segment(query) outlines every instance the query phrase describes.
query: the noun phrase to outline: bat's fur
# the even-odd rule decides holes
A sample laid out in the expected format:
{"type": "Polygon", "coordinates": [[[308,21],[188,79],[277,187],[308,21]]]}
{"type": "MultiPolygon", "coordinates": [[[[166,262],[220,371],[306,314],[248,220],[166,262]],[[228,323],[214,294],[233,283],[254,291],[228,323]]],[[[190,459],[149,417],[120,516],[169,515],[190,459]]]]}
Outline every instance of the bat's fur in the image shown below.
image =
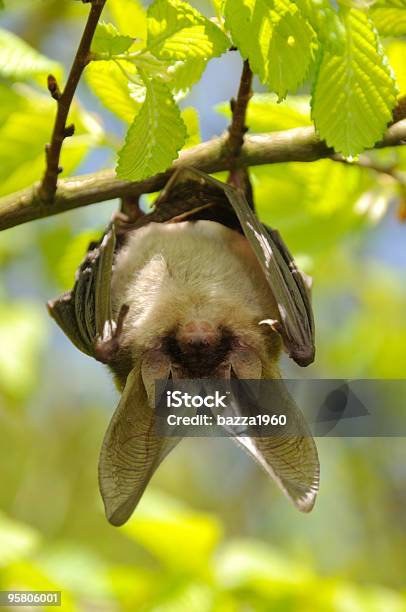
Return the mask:
{"type": "Polygon", "coordinates": [[[245,237],[233,230],[213,221],[185,222],[173,224],[152,223],[128,234],[126,244],[117,254],[112,279],[112,296],[113,316],[117,316],[122,304],[128,304],[129,310],[121,339],[122,353],[126,359],[131,355],[134,360],[147,350],[160,349],[168,354],[171,360],[177,360],[190,377],[212,376],[221,362],[232,349],[248,347],[254,350],[263,364],[262,376],[279,377],[276,363],[280,352],[279,336],[258,322],[266,318],[278,316],[276,303],[262,271],[245,237]],[[193,348],[182,342],[187,325],[195,321],[205,321],[216,331],[208,342],[194,343],[193,348]]]}

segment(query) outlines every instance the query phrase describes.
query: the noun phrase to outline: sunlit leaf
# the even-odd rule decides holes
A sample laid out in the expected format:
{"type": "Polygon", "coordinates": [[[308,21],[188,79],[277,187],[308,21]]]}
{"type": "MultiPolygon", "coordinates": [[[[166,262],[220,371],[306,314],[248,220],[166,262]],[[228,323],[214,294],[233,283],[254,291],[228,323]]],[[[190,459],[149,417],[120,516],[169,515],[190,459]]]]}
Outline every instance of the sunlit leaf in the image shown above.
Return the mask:
{"type": "Polygon", "coordinates": [[[332,3],[328,0],[319,0],[316,2],[313,0],[297,0],[295,3],[309,22],[317,34],[320,41],[333,51],[337,52],[341,49],[345,39],[345,32],[344,27],[337,13],[334,9],[332,3]]]}
{"type": "Polygon", "coordinates": [[[387,46],[385,50],[389,60],[389,62],[395,73],[398,88],[401,95],[406,95],[406,42],[401,40],[397,40],[395,41],[391,41],[387,46]]]}
{"type": "Polygon", "coordinates": [[[162,82],[145,79],[145,83],[147,92],[145,101],[139,113],[130,127],[126,137],[125,146],[120,150],[117,171],[117,177],[127,180],[141,180],[168,168],[184,144],[186,136],[186,130],[178,108],[173,99],[169,90],[162,82]]]}
{"type": "Polygon", "coordinates": [[[198,111],[192,107],[188,107],[182,110],[181,115],[186,127],[188,136],[187,137],[184,147],[185,148],[193,147],[201,142],[200,128],[199,121],[199,116],[198,111]]]}
{"type": "MultiPolygon", "coordinates": [[[[288,96],[283,102],[277,102],[277,97],[273,94],[254,94],[249,103],[248,107],[246,124],[252,132],[265,132],[283,130],[312,124],[310,117],[310,101],[308,97],[304,96],[288,96]]],[[[227,117],[231,116],[230,106],[228,102],[223,102],[215,108],[227,117]]]]}
{"type": "Polygon", "coordinates": [[[251,68],[270,89],[278,94],[279,99],[285,97],[288,91],[294,92],[307,76],[313,56],[312,51],[313,30],[294,3],[284,0],[276,0],[269,2],[262,0],[227,0],[225,7],[226,26],[231,32],[235,43],[245,59],[249,59],[251,68]]]}
{"type": "Polygon", "coordinates": [[[57,265],[57,270],[58,278],[63,289],[68,290],[73,286],[76,270],[83,259],[91,242],[99,240],[101,236],[101,231],[95,230],[87,230],[82,231],[70,240],[60,258],[57,265]]]}
{"type": "Polygon", "coordinates": [[[121,54],[127,51],[133,42],[133,37],[122,35],[115,27],[113,24],[109,23],[100,22],[97,27],[94,37],[93,37],[91,49],[93,53],[99,54],[104,57],[108,58],[112,56],[121,54]]]}
{"type": "Polygon", "coordinates": [[[182,569],[190,572],[205,571],[209,560],[221,535],[221,528],[215,517],[211,515],[193,511],[182,503],[154,490],[149,489],[143,497],[134,515],[127,524],[122,527],[122,531],[141,544],[158,559],[167,566],[182,569]]]}
{"type": "Polygon", "coordinates": [[[60,78],[62,70],[59,64],[43,55],[31,47],[20,38],[10,31],[0,28],[0,76],[21,80],[43,75],[45,84],[45,78],[49,73],[53,73],[60,78]]]}
{"type": "Polygon", "coordinates": [[[371,11],[372,18],[379,32],[383,36],[401,36],[406,34],[406,4],[405,0],[382,0],[375,3],[374,4],[371,11]]]}
{"type": "Polygon", "coordinates": [[[256,541],[244,540],[231,540],[221,551],[217,558],[216,567],[216,573],[221,584],[228,588],[243,587],[253,587],[259,592],[264,591],[272,592],[277,587],[285,586],[294,589],[312,581],[314,577],[313,572],[308,568],[292,561],[277,551],[256,541]]]}
{"type": "Polygon", "coordinates": [[[158,57],[182,60],[194,57],[206,59],[220,55],[226,50],[229,44],[226,36],[215,24],[207,19],[189,4],[180,0],[155,0],[148,9],[148,35],[147,46],[150,51],[158,57]]]}
{"type": "Polygon", "coordinates": [[[125,122],[131,123],[139,110],[145,98],[145,86],[142,81],[135,73],[135,66],[129,62],[121,62],[121,64],[130,75],[133,80],[130,81],[117,64],[110,61],[97,61],[90,64],[86,69],[85,76],[87,83],[103,104],[108,109],[125,122]]]}
{"type": "MultiPolygon", "coordinates": [[[[0,128],[0,140],[2,145],[0,149],[0,196],[22,189],[40,179],[44,171],[45,165],[44,145],[49,141],[55,114],[55,108],[54,101],[49,97],[41,96],[28,87],[21,90],[20,103],[10,110],[7,119],[0,128]]],[[[61,164],[64,169],[63,177],[67,175],[75,169],[91,146],[97,144],[102,137],[102,130],[93,117],[74,106],[69,119],[75,124],[75,135],[65,140],[61,158],[61,164]]]]}
{"type": "Polygon", "coordinates": [[[3,514],[0,514],[0,568],[20,560],[33,553],[40,543],[40,534],[31,527],[22,523],[13,520],[7,517],[3,514]]]}
{"type": "Polygon", "coordinates": [[[391,118],[391,113],[396,101],[396,85],[382,50],[377,41],[375,33],[365,13],[351,8],[345,14],[344,21],[347,34],[345,51],[339,56],[326,51],[322,60],[314,90],[312,101],[312,114],[321,139],[326,140],[327,144],[345,156],[353,156],[372,146],[379,140],[391,118]]]}
{"type": "Polygon", "coordinates": [[[145,45],[147,37],[147,21],[146,12],[141,3],[140,0],[109,0],[107,4],[106,8],[110,13],[116,25],[121,33],[139,39],[140,43],[145,45]]]}
{"type": "Polygon", "coordinates": [[[46,331],[45,322],[45,313],[41,311],[34,305],[17,302],[0,303],[0,345],[2,349],[0,353],[0,393],[14,400],[22,400],[32,391],[38,380],[37,374],[38,356],[44,344],[46,331]]]}

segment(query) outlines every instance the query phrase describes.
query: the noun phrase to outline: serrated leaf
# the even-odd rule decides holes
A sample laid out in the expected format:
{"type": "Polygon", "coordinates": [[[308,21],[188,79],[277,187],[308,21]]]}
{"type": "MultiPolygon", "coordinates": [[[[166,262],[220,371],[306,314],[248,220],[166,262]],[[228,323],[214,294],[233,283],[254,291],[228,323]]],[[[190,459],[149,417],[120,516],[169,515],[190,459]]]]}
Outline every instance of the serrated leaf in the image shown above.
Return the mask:
{"type": "Polygon", "coordinates": [[[311,46],[313,35],[312,30],[297,10],[294,14],[287,12],[276,25],[273,30],[268,49],[268,62],[266,66],[266,82],[271,90],[276,92],[280,99],[285,97],[288,91],[295,92],[306,76],[312,59],[312,51],[311,46]]]}
{"type": "Polygon", "coordinates": [[[372,146],[379,140],[391,118],[391,112],[396,102],[396,85],[386,58],[378,43],[375,32],[366,14],[355,9],[350,9],[344,13],[344,22],[346,29],[346,43],[344,51],[341,55],[334,55],[326,50],[320,65],[312,99],[312,115],[321,139],[326,140],[327,144],[345,156],[353,156],[372,146]]]}
{"type": "Polygon", "coordinates": [[[192,57],[207,59],[221,55],[229,47],[229,41],[223,32],[212,22],[187,3],[180,0],[155,0],[148,10],[147,17],[148,32],[147,47],[155,55],[161,58],[183,60],[192,57]]]}
{"type": "Polygon", "coordinates": [[[402,0],[396,2],[396,0],[392,0],[391,2],[379,3],[372,8],[371,15],[375,25],[382,36],[401,36],[406,34],[406,3],[402,0]]]}
{"type": "Polygon", "coordinates": [[[344,27],[338,15],[329,0],[320,0],[316,2],[313,0],[296,0],[295,4],[297,5],[316,33],[320,41],[330,49],[336,52],[339,52],[345,40],[345,32],[344,27]]]}
{"type": "Polygon", "coordinates": [[[279,98],[285,97],[288,90],[294,92],[304,80],[309,70],[313,56],[312,44],[314,37],[314,32],[295,4],[286,0],[227,0],[225,8],[226,27],[231,31],[233,40],[238,47],[244,59],[249,59],[252,70],[260,77],[261,81],[278,94],[279,98]]]}
{"type": "Polygon", "coordinates": [[[92,42],[91,49],[93,53],[101,55],[107,59],[115,55],[121,54],[127,51],[133,43],[133,37],[122,35],[113,24],[101,22],[98,25],[92,42]]]}
{"type": "Polygon", "coordinates": [[[97,61],[89,64],[86,69],[85,74],[86,81],[92,90],[97,96],[105,107],[125,122],[131,123],[139,110],[145,98],[145,86],[141,79],[137,78],[134,67],[130,62],[121,62],[121,64],[134,80],[130,81],[115,62],[109,61],[97,61]]]}
{"type": "Polygon", "coordinates": [[[51,73],[53,73],[60,77],[62,73],[62,68],[58,63],[41,54],[30,46],[24,41],[10,31],[0,28],[0,76],[17,80],[22,80],[51,73]]]}
{"type": "Polygon", "coordinates": [[[199,81],[206,67],[206,60],[199,58],[190,58],[184,61],[177,61],[167,69],[167,73],[170,78],[169,85],[172,90],[175,94],[177,98],[187,95],[192,86],[199,81]]]}
{"type": "Polygon", "coordinates": [[[144,179],[168,168],[184,144],[186,137],[186,129],[181,117],[180,112],[172,97],[170,90],[161,81],[151,81],[145,78],[146,92],[146,98],[139,113],[130,127],[127,134],[125,144],[120,152],[116,171],[119,178],[134,181],[144,179]]]}

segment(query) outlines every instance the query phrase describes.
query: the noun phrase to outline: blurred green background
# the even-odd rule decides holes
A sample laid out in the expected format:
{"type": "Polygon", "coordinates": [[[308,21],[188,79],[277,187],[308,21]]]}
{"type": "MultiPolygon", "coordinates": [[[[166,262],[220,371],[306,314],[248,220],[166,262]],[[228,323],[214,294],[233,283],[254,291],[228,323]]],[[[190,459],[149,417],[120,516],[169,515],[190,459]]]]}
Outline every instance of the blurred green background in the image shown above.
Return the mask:
{"type": "MultiPolygon", "coordinates": [[[[122,529],[108,525],[97,488],[97,461],[102,438],[118,397],[105,368],[77,352],[47,316],[45,302],[67,288],[89,241],[100,233],[118,204],[112,201],[9,230],[0,235],[0,503],[0,589],[62,589],[64,611],[103,611],[206,612],[296,611],[387,612],[406,610],[406,448],[404,439],[318,439],[322,483],[315,508],[309,516],[298,513],[253,462],[227,439],[191,439],[183,441],[159,470],[132,519],[122,529]]],[[[313,276],[317,342],[317,362],[305,371],[284,360],[284,372],[292,377],[404,378],[406,361],[406,256],[405,195],[398,183],[385,174],[326,160],[251,169],[260,218],[278,227],[302,267],[313,276]]],[[[51,62],[44,61],[35,73],[7,74],[4,65],[0,82],[0,195],[22,188],[42,176],[44,143],[48,141],[55,107],[42,86],[51,62]]],[[[88,8],[77,1],[8,1],[0,24],[64,67],[66,75],[88,8]]],[[[124,128],[122,122],[104,108],[84,80],[74,110],[77,135],[66,144],[63,157],[64,175],[111,167],[124,128]]],[[[202,79],[182,105],[198,110],[202,139],[220,133],[227,125],[225,102],[236,92],[240,68],[240,57],[231,53],[211,62],[202,79]]],[[[247,121],[253,131],[284,129],[310,123],[306,92],[277,106],[275,96],[261,95],[253,99],[247,121]]],[[[385,41],[402,90],[406,94],[405,41],[385,41]]],[[[400,149],[369,154],[378,163],[391,163],[406,172],[406,151],[400,149]]],[[[199,139],[196,111],[187,110],[185,116],[195,142],[199,139]]],[[[193,3],[210,14],[209,4],[193,3]]],[[[0,51],[9,43],[0,34],[0,51]]]]}

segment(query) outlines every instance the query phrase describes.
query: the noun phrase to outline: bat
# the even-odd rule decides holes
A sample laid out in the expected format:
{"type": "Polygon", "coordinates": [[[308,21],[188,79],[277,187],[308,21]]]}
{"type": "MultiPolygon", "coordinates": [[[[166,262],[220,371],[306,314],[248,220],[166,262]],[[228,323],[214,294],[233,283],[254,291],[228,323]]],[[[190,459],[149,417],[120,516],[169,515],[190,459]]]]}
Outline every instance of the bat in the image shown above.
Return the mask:
{"type": "Polygon", "coordinates": [[[281,379],[278,363],[282,348],[302,367],[315,360],[314,325],[310,296],[310,279],[300,272],[278,232],[260,223],[243,190],[191,168],[182,168],[174,173],[156,202],[154,211],[133,223],[117,220],[109,225],[101,241],[91,245],[77,272],[73,290],[48,303],[49,313],[79,350],[106,364],[112,372],[121,397],[104,437],[99,462],[99,484],[107,518],[114,525],[121,525],[130,517],[157,467],[180,440],[176,437],[158,435],[155,427],[154,380],[207,378],[272,379],[277,381],[278,408],[288,414],[295,435],[260,437],[239,435],[234,438],[276,482],[299,510],[307,512],[313,508],[319,485],[319,463],[316,447],[305,420],[281,379]]]}

